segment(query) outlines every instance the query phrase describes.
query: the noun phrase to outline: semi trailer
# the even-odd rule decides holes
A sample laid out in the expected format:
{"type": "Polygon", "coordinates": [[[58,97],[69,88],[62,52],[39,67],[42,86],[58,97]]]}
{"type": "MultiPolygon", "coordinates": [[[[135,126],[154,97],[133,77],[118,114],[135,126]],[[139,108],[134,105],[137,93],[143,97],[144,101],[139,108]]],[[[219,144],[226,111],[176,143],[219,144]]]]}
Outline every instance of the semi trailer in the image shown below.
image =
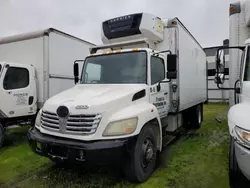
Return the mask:
{"type": "Polygon", "coordinates": [[[81,72],[77,61],[73,67],[76,85],[48,99],[37,115],[34,127],[29,130],[28,139],[32,150],[39,155],[47,157],[57,163],[72,162],[83,162],[95,164],[108,164],[115,162],[122,165],[126,176],[131,180],[139,182],[145,182],[155,171],[158,157],[169,136],[176,136],[179,130],[184,127],[195,129],[200,129],[203,119],[203,105],[207,100],[206,61],[206,56],[200,44],[181,22],[178,18],[163,19],[148,13],[138,13],[110,19],[102,22],[102,45],[91,47],[89,56],[85,60],[81,72]]]}
{"type": "Polygon", "coordinates": [[[45,101],[52,96],[64,90],[74,86],[74,77],[72,69],[73,63],[71,62],[77,59],[85,59],[89,52],[89,48],[95,45],[86,41],[70,35],[55,29],[52,28],[44,30],[21,34],[0,39],[0,147],[3,145],[5,129],[9,126],[14,125],[32,125],[35,120],[37,112],[41,109],[45,101]]]}
{"type": "Polygon", "coordinates": [[[230,4],[230,21],[229,26],[230,36],[229,38],[230,42],[229,47],[223,47],[218,49],[216,56],[216,66],[217,72],[215,76],[215,82],[220,89],[229,90],[230,94],[229,100],[230,108],[227,116],[230,136],[229,157],[229,173],[230,187],[233,188],[250,187],[250,165],[249,161],[250,157],[250,121],[249,117],[250,103],[250,56],[250,0],[230,4]],[[229,49],[229,88],[222,88],[220,85],[224,83],[225,77],[225,60],[224,51],[229,49]]]}

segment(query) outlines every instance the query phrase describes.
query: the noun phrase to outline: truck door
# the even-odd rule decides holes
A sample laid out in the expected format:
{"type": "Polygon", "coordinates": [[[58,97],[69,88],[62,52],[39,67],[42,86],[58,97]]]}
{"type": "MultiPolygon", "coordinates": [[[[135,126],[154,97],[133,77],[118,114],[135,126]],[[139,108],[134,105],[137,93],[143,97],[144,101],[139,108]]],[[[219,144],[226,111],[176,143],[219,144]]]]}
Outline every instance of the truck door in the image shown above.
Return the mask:
{"type": "Polygon", "coordinates": [[[15,63],[8,64],[7,62],[2,69],[0,80],[0,110],[5,116],[9,118],[13,117],[17,117],[33,115],[35,114],[37,110],[36,106],[37,96],[36,90],[35,71],[33,66],[29,65],[13,64],[15,63]]]}
{"type": "Polygon", "coordinates": [[[160,85],[160,89],[158,92],[157,87],[159,83],[159,82],[166,79],[166,70],[165,61],[166,57],[163,55],[159,55],[159,57],[155,56],[151,56],[150,59],[150,73],[149,73],[151,78],[150,89],[150,99],[151,103],[155,105],[161,118],[165,117],[168,115],[169,107],[169,83],[161,83],[160,85]]]}

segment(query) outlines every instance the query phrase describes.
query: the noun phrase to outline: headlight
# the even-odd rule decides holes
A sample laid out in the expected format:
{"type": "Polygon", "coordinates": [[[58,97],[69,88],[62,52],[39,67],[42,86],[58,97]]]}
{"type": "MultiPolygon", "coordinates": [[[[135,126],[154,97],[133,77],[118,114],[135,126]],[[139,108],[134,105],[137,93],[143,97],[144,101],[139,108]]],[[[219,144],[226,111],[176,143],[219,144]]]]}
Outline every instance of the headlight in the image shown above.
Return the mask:
{"type": "Polygon", "coordinates": [[[35,122],[35,126],[38,128],[40,128],[41,124],[41,114],[42,110],[40,110],[37,115],[36,118],[35,122]]]}
{"type": "Polygon", "coordinates": [[[240,140],[241,141],[242,141],[246,144],[250,146],[250,132],[246,130],[240,128],[236,126],[235,129],[235,131],[237,136],[240,140]]]}
{"type": "Polygon", "coordinates": [[[109,123],[105,130],[103,134],[103,136],[119,136],[132,134],[136,129],[138,120],[137,116],[136,118],[127,119],[113,122],[109,123]]]}

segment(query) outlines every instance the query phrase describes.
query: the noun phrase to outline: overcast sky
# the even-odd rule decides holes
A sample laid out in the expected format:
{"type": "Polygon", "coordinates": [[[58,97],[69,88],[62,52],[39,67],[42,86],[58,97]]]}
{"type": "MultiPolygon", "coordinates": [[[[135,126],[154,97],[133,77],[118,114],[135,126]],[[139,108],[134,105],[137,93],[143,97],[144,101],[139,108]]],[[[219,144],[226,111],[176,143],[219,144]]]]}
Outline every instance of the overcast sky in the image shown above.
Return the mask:
{"type": "Polygon", "coordinates": [[[223,40],[228,37],[229,5],[234,0],[103,0],[32,0],[0,0],[0,21],[1,25],[0,30],[0,37],[3,37],[16,34],[53,27],[96,44],[101,44],[100,35],[101,24],[103,20],[132,13],[145,12],[152,13],[162,18],[167,18],[178,17],[201,44],[204,47],[216,45],[221,45],[223,40]]]}

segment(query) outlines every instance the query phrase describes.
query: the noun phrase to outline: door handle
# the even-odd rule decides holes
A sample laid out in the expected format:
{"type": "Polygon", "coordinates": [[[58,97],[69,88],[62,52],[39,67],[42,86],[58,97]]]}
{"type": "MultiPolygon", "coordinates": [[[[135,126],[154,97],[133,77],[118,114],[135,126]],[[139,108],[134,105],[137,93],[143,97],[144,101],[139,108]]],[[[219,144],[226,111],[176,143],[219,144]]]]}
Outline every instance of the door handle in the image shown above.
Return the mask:
{"type": "Polygon", "coordinates": [[[34,97],[32,96],[30,96],[29,99],[28,103],[29,101],[29,105],[32,105],[34,100],[34,97]]]}
{"type": "Polygon", "coordinates": [[[168,92],[167,92],[165,93],[164,94],[164,95],[168,95],[168,92]]]}

